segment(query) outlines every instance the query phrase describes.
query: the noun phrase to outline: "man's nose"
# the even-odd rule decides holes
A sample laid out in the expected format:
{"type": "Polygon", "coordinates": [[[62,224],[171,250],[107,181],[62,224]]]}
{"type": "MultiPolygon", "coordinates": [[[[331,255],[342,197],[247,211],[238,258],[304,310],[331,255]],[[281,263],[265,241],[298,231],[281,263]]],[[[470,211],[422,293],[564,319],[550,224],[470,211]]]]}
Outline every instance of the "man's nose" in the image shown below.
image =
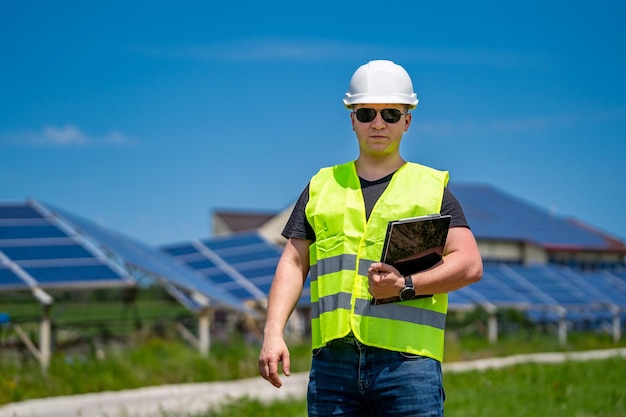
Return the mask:
{"type": "Polygon", "coordinates": [[[377,112],[375,117],[373,121],[372,120],[372,125],[375,127],[385,127],[386,125],[386,123],[382,117],[382,116],[381,112],[377,112]]]}

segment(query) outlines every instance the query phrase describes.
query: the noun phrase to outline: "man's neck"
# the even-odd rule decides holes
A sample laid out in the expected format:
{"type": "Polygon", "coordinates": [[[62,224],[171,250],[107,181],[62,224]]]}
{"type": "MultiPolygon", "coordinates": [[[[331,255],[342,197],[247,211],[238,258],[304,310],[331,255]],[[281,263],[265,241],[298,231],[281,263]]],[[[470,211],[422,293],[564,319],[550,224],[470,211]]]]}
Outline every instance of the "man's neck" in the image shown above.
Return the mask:
{"type": "Polygon", "coordinates": [[[374,181],[384,177],[398,170],[406,162],[398,155],[391,158],[379,158],[363,157],[361,154],[355,163],[358,176],[369,181],[374,181]]]}

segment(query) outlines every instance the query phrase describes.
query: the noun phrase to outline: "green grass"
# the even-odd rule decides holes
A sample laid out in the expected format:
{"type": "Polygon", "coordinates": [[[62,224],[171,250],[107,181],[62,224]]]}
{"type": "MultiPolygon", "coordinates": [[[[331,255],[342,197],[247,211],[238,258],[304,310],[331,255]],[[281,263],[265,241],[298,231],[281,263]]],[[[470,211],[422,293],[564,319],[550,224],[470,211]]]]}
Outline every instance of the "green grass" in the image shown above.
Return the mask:
{"type": "Polygon", "coordinates": [[[614,417],[626,415],[626,358],[615,358],[610,360],[579,362],[566,362],[562,364],[525,364],[502,369],[483,372],[474,371],[460,374],[444,374],[444,385],[447,393],[446,408],[446,417],[488,417],[492,416],[541,417],[614,417]]]}
{"type": "MultiPolygon", "coordinates": [[[[44,397],[136,388],[156,385],[231,380],[258,376],[258,357],[260,346],[253,344],[245,343],[235,335],[230,343],[218,342],[214,343],[209,356],[205,357],[181,341],[156,338],[137,340],[135,345],[105,349],[104,357],[93,350],[75,354],[58,352],[53,355],[47,372],[43,375],[38,364],[27,352],[18,360],[0,354],[0,405],[12,402],[44,397]]],[[[310,350],[308,343],[293,346],[292,351],[293,358],[292,367],[294,372],[307,371],[310,361],[310,350]]]]}
{"type": "MultiPolygon", "coordinates": [[[[444,373],[444,382],[447,398],[445,403],[446,417],[500,417],[504,416],[527,417],[617,417],[626,415],[626,372],[626,359],[622,358],[545,365],[531,364],[519,365],[504,369],[458,373],[444,373]]],[[[162,417],[233,417],[237,416],[260,417],[283,417],[306,416],[306,399],[296,399],[265,404],[247,397],[220,408],[194,414],[176,413],[163,413],[162,417]]]]}

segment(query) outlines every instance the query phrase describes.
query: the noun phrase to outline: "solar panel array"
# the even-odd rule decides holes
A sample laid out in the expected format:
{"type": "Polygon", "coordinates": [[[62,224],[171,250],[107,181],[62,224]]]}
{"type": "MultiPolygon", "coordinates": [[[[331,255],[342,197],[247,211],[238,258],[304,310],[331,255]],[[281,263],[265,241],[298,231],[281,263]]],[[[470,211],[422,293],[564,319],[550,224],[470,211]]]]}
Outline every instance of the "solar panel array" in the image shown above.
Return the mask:
{"type": "Polygon", "coordinates": [[[581,272],[561,266],[538,264],[529,266],[515,265],[485,265],[482,280],[452,293],[450,298],[451,306],[458,295],[476,305],[487,303],[497,307],[518,309],[528,311],[530,317],[536,320],[558,320],[560,310],[565,313],[565,318],[572,321],[594,320],[611,317],[614,311],[621,310],[622,316],[626,317],[626,272],[611,272],[607,271],[591,272],[581,272]]]}
{"type": "Polygon", "coordinates": [[[203,307],[202,303],[196,300],[203,297],[218,305],[225,305],[240,310],[246,311],[248,310],[238,299],[223,291],[211,282],[203,279],[191,269],[177,263],[170,257],[153,247],[63,210],[49,206],[56,213],[71,225],[94,241],[94,244],[102,248],[115,257],[128,268],[137,269],[156,278],[177,300],[191,310],[196,310],[203,307]]]}
{"type": "MultiPolygon", "coordinates": [[[[191,308],[200,306],[190,295],[188,291],[196,291],[218,302],[240,307],[247,301],[254,300],[264,302],[267,298],[282,249],[255,231],[214,238],[198,239],[166,245],[156,249],[59,209],[30,201],[25,204],[0,204],[0,289],[24,289],[35,285],[44,288],[54,288],[96,285],[128,284],[131,280],[127,273],[104,255],[114,254],[127,264],[167,279],[170,292],[191,308]],[[95,242],[90,244],[84,236],[88,236],[95,242]]],[[[559,266],[538,264],[530,266],[486,263],[482,281],[450,293],[450,309],[468,309],[481,305],[524,310],[535,320],[555,320],[562,311],[569,320],[593,320],[610,317],[618,310],[623,316],[626,309],[626,272],[605,271],[585,272],[559,266]]],[[[309,304],[310,289],[307,279],[300,302],[303,306],[309,304]]]]}
{"type": "MultiPolygon", "coordinates": [[[[538,264],[530,266],[514,265],[485,265],[483,280],[449,294],[450,308],[458,310],[469,309],[479,305],[488,305],[506,309],[511,308],[527,311],[531,318],[539,320],[557,320],[559,310],[564,311],[568,320],[593,320],[610,316],[616,307],[626,313],[626,272],[622,275],[605,271],[595,273],[581,272],[564,267],[538,264]]],[[[161,249],[181,262],[193,268],[205,278],[242,300],[264,300],[268,294],[281,250],[255,232],[210,239],[189,241],[165,246],[161,249]]],[[[309,285],[308,279],[300,302],[301,306],[309,304],[309,285]]]]}
{"type": "MultiPolygon", "coordinates": [[[[475,236],[480,239],[511,240],[534,242],[543,246],[548,246],[602,250],[615,250],[618,242],[607,235],[550,213],[549,211],[487,185],[459,184],[451,184],[450,189],[461,204],[473,231],[475,236]]],[[[623,242],[620,246],[624,248],[623,242]]]]}
{"type": "MultiPolygon", "coordinates": [[[[252,300],[263,301],[267,298],[282,249],[267,240],[260,234],[255,231],[239,233],[227,236],[208,239],[201,239],[163,246],[161,249],[181,263],[191,267],[204,278],[241,300],[252,300]]],[[[302,303],[308,303],[309,291],[309,285],[307,280],[301,300],[302,303]]]]}
{"type": "Polygon", "coordinates": [[[157,249],[58,208],[31,200],[25,203],[0,203],[0,291],[38,289],[65,289],[70,290],[137,285],[131,274],[140,271],[155,278],[180,302],[192,311],[198,310],[206,306],[210,299],[214,305],[226,305],[242,311],[249,311],[240,300],[223,291],[188,268],[178,263],[157,249]]]}
{"type": "Polygon", "coordinates": [[[125,271],[108,260],[106,256],[88,243],[78,234],[67,227],[42,206],[31,201],[26,203],[4,204],[0,206],[0,290],[22,290],[31,288],[54,289],[88,288],[131,285],[133,281],[125,271]]]}

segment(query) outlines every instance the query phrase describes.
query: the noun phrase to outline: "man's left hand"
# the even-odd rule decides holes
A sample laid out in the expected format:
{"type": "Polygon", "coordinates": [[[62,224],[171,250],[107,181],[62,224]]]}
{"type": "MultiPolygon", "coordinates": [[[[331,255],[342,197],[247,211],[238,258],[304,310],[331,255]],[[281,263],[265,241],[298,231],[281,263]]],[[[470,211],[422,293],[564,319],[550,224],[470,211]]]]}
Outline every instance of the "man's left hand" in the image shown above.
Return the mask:
{"type": "Polygon", "coordinates": [[[404,285],[404,279],[396,268],[387,264],[378,262],[372,264],[368,270],[368,275],[369,293],[376,299],[381,299],[398,296],[404,285]]]}

